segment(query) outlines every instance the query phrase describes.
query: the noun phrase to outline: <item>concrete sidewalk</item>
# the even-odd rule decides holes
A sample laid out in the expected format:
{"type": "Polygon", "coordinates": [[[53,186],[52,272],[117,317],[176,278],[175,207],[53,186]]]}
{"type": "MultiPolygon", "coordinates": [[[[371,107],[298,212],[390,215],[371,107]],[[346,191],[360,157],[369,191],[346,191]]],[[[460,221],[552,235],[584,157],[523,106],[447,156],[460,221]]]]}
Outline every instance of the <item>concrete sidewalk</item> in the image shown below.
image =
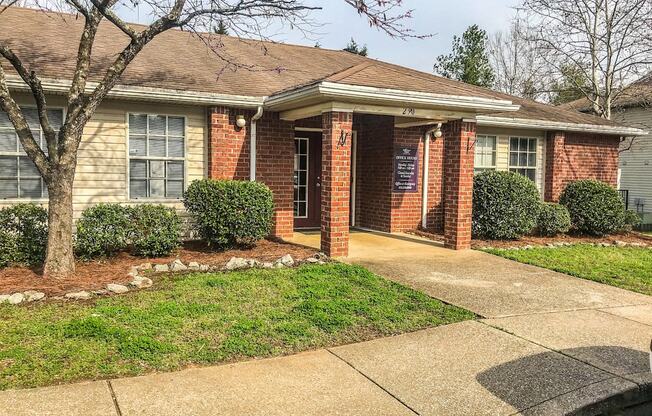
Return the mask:
{"type": "MultiPolygon", "coordinates": [[[[377,273],[478,313],[482,319],[361,343],[303,353],[292,356],[139,377],[29,390],[0,392],[0,415],[320,415],[324,414],[359,415],[555,415],[591,405],[612,396],[624,401],[652,395],[649,354],[652,331],[652,298],[476,252],[453,252],[410,237],[392,238],[370,233],[353,233],[349,261],[365,265],[377,273]]],[[[314,244],[314,235],[300,236],[301,243],[314,244]]]]}

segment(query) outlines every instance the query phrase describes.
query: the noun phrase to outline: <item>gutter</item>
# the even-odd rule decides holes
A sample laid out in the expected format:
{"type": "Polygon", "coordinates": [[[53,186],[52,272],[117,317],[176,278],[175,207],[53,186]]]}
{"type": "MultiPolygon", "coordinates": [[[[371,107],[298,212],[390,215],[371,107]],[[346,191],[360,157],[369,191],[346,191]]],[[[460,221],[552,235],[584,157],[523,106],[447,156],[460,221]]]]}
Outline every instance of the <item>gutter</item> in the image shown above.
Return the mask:
{"type": "Polygon", "coordinates": [[[256,175],[257,143],[257,121],[262,117],[264,109],[262,105],[257,107],[257,111],[251,119],[250,126],[250,181],[256,181],[256,175]]]}
{"type": "Polygon", "coordinates": [[[486,126],[533,129],[566,131],[627,136],[639,136],[649,134],[644,130],[631,127],[585,124],[540,120],[504,117],[497,117],[486,115],[477,115],[476,120],[478,126],[486,126]]]}

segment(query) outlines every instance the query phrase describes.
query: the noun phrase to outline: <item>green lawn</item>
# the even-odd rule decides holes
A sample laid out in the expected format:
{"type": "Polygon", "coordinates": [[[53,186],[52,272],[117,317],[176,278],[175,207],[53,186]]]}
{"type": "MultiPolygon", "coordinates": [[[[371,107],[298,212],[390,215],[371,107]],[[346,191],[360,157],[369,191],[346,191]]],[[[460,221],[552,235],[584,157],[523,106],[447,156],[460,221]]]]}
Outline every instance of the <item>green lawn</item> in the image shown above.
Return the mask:
{"type": "Polygon", "coordinates": [[[619,287],[652,296],[652,249],[628,247],[598,247],[587,245],[576,245],[576,246],[552,248],[538,248],[527,250],[509,250],[493,249],[485,251],[493,254],[513,260],[546,268],[590,280],[619,287]]]}
{"type": "Polygon", "coordinates": [[[150,290],[102,299],[87,304],[65,303],[47,303],[21,307],[0,305],[0,389],[31,387],[72,381],[142,374],[154,370],[175,370],[190,364],[206,365],[250,358],[288,354],[304,350],[353,342],[471,319],[475,316],[464,310],[444,304],[423,294],[379,277],[360,267],[338,264],[306,265],[295,269],[253,270],[241,272],[189,275],[163,278],[150,290]]]}

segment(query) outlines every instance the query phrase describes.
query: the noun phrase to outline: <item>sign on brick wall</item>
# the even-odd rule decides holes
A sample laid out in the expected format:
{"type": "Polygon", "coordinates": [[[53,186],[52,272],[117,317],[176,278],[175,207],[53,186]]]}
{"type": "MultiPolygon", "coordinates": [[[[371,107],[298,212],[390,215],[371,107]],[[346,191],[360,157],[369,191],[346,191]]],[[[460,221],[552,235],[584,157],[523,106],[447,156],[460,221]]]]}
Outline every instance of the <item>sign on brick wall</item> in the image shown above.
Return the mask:
{"type": "Polygon", "coordinates": [[[394,179],[393,192],[401,193],[414,192],[418,192],[419,161],[418,158],[418,148],[414,147],[398,147],[394,149],[394,179]]]}

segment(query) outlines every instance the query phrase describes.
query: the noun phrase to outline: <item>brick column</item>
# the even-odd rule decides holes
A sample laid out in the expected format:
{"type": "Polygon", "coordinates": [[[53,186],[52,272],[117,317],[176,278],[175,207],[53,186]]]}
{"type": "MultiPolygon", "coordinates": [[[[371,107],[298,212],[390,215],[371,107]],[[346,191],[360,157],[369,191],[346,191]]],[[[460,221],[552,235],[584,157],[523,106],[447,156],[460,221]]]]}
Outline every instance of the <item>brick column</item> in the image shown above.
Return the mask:
{"type": "Polygon", "coordinates": [[[214,179],[228,179],[245,180],[249,178],[249,146],[248,125],[239,130],[235,125],[235,119],[238,114],[245,115],[246,119],[250,120],[250,111],[239,110],[221,106],[208,108],[208,177],[214,179]]]}
{"type": "Polygon", "coordinates": [[[344,257],[348,255],[350,198],[351,140],[353,114],[345,112],[327,112],[322,115],[322,122],[323,134],[322,140],[321,215],[321,250],[329,256],[338,257],[344,257]],[[348,134],[346,144],[339,143],[342,132],[348,134]]]}
{"type": "Polygon", "coordinates": [[[472,122],[465,122],[461,120],[447,122],[443,127],[444,153],[444,225],[445,247],[457,250],[470,248],[472,224],[472,198],[473,190],[474,146],[476,130],[476,124],[472,122]]]}
{"type": "Polygon", "coordinates": [[[551,202],[557,202],[564,188],[564,179],[563,170],[566,163],[564,150],[565,142],[565,133],[560,131],[549,131],[546,141],[545,178],[544,200],[551,202]]]}

